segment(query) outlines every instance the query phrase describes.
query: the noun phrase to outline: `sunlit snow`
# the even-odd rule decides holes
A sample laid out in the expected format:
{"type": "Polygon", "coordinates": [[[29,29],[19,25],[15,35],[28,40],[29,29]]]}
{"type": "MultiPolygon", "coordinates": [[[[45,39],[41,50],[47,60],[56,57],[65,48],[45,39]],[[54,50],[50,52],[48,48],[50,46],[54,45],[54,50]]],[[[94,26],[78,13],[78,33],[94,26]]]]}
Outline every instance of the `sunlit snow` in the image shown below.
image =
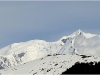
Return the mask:
{"type": "Polygon", "coordinates": [[[0,50],[0,68],[3,70],[0,70],[0,73],[20,74],[26,73],[29,74],[60,74],[64,71],[69,68],[73,65],[78,61],[82,62],[86,62],[85,60],[87,60],[87,62],[93,61],[100,61],[100,36],[95,34],[86,33],[82,31],[80,29],[78,30],[72,34],[67,36],[62,37],[62,38],[55,42],[47,42],[43,40],[31,40],[26,42],[16,43],[10,45],[1,49],[0,50]],[[79,55],[84,55],[91,56],[90,58],[86,58],[84,59],[79,55]],[[22,69],[23,67],[24,69],[24,70],[22,69]]]}

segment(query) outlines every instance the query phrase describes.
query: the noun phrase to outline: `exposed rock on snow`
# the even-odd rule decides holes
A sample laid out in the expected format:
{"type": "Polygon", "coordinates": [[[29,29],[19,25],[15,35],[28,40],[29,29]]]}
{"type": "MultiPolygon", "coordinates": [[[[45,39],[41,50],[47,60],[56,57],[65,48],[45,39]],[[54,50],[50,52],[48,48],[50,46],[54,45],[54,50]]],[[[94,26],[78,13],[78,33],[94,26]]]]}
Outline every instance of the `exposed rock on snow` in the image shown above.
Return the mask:
{"type": "Polygon", "coordinates": [[[33,40],[25,42],[17,43],[15,43],[1,49],[0,50],[0,68],[0,73],[4,73],[19,74],[27,73],[28,74],[60,74],[65,71],[69,68],[73,66],[77,61],[83,62],[85,63],[93,61],[99,62],[100,60],[100,36],[98,35],[87,33],[84,32],[79,29],[80,30],[78,30],[72,34],[71,35],[62,37],[62,38],[55,42],[48,42],[41,40],[33,40]],[[23,67],[24,69],[24,70],[22,69],[23,67]]]}

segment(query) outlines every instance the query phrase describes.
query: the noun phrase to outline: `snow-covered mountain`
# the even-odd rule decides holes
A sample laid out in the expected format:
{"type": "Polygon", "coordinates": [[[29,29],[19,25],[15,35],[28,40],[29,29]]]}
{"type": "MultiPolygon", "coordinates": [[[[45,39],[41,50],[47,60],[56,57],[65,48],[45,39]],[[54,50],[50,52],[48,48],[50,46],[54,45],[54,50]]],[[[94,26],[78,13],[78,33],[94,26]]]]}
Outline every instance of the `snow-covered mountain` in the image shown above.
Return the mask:
{"type": "Polygon", "coordinates": [[[99,62],[100,60],[100,35],[93,34],[87,33],[84,32],[79,29],[80,30],[78,30],[72,34],[68,36],[63,36],[62,38],[55,42],[48,42],[41,40],[31,40],[26,42],[16,43],[10,45],[1,49],[0,50],[0,73],[20,74],[28,73],[29,74],[60,74],[64,71],[69,68],[73,65],[78,61],[83,62],[89,62],[94,61],[99,62]],[[87,56],[87,58],[82,58],[82,54],[83,55],[87,56]]]}

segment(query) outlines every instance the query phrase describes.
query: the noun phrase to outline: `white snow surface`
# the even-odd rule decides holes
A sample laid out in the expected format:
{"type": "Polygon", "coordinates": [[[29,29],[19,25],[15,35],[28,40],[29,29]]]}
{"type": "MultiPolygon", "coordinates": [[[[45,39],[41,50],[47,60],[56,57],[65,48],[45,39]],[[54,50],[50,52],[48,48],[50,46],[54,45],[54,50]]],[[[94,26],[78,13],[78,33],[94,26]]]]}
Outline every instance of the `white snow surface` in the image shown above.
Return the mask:
{"type": "Polygon", "coordinates": [[[44,74],[49,75],[61,75],[62,73],[63,72],[70,68],[77,62],[83,63],[81,62],[88,63],[86,62],[90,63],[88,62],[94,62],[95,65],[95,62],[99,62],[100,61],[100,57],[93,56],[86,58],[82,58],[82,57],[75,54],[76,55],[61,55],[51,56],[47,56],[43,58],[31,61],[31,62],[26,63],[16,66],[8,68],[1,70],[0,71],[1,75],[5,75],[9,74],[12,75],[10,74],[15,75],[20,75],[18,74],[23,75],[25,74],[26,75],[26,74],[31,75],[35,75],[35,74],[39,75],[37,74],[42,75],[46,75],[44,74]]]}
{"type": "Polygon", "coordinates": [[[61,39],[55,42],[47,42],[43,40],[31,40],[26,42],[16,43],[10,45],[1,49],[0,50],[0,73],[7,74],[60,74],[64,71],[69,68],[73,65],[78,61],[83,62],[87,62],[94,61],[99,62],[100,60],[100,35],[93,34],[87,33],[84,32],[79,29],[80,30],[78,30],[72,34],[71,35],[62,37],[61,39]],[[80,55],[83,55],[90,56],[92,57],[82,59],[80,55]],[[86,60],[88,61],[85,61],[86,60]]]}

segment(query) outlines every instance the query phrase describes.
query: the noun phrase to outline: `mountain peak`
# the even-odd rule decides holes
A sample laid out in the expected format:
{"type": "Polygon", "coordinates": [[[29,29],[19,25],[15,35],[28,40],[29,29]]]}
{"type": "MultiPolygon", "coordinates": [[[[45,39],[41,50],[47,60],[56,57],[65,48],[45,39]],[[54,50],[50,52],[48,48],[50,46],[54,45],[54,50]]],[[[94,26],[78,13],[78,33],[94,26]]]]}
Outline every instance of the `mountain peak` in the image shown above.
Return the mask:
{"type": "Polygon", "coordinates": [[[82,35],[86,34],[80,29],[78,29],[78,30],[71,34],[72,35],[67,36],[63,36],[60,40],[65,39],[69,37],[74,37],[80,34],[84,34],[82,35]]]}
{"type": "Polygon", "coordinates": [[[73,37],[74,37],[78,35],[83,34],[84,36],[85,33],[81,30],[79,29],[70,35],[73,37]]]}
{"type": "Polygon", "coordinates": [[[83,32],[82,30],[78,29],[77,31],[70,35],[73,37],[80,35],[83,35],[84,37],[89,38],[96,36],[95,34],[87,33],[83,32]]]}
{"type": "Polygon", "coordinates": [[[81,31],[83,30],[78,29],[77,31],[72,34],[74,34],[78,35],[85,32],[81,31]]]}
{"type": "Polygon", "coordinates": [[[77,32],[84,32],[80,29],[78,29],[77,32]]]}

